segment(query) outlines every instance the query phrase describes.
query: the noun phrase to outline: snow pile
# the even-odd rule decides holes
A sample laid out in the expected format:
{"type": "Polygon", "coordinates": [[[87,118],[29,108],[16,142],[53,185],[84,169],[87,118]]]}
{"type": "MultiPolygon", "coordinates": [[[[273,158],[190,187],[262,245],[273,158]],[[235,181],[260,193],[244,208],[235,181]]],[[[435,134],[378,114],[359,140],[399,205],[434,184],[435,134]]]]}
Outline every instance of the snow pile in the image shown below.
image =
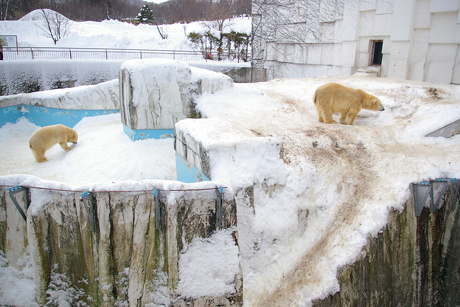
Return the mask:
{"type": "Polygon", "coordinates": [[[24,254],[16,263],[16,267],[8,266],[8,261],[5,257],[4,253],[0,250],[0,306],[23,306],[34,307],[39,305],[35,301],[35,284],[33,278],[33,271],[32,264],[30,261],[28,253],[24,254]]]}
{"type": "Polygon", "coordinates": [[[239,272],[238,248],[231,234],[237,230],[234,228],[227,228],[212,235],[208,238],[195,238],[190,245],[184,247],[184,250],[179,260],[179,281],[177,291],[179,295],[189,298],[197,298],[203,296],[213,296],[218,297],[230,293],[235,293],[234,278],[239,272]]]}
{"type": "MultiPolygon", "coordinates": [[[[187,24],[181,24],[163,25],[164,32],[169,37],[166,39],[162,39],[155,26],[143,24],[136,26],[132,24],[113,20],[107,20],[100,22],[87,21],[83,22],[72,22],[67,36],[59,40],[56,45],[53,42],[39,27],[41,21],[39,17],[41,13],[38,11],[33,11],[19,20],[15,21],[0,21],[0,33],[3,35],[17,35],[19,47],[61,47],[84,48],[108,48],[131,49],[174,50],[193,50],[194,48],[186,36],[191,32],[201,32],[209,30],[206,22],[195,22],[187,24]]],[[[251,34],[251,17],[241,17],[228,20],[225,25],[224,32],[236,31],[251,34]]]]}

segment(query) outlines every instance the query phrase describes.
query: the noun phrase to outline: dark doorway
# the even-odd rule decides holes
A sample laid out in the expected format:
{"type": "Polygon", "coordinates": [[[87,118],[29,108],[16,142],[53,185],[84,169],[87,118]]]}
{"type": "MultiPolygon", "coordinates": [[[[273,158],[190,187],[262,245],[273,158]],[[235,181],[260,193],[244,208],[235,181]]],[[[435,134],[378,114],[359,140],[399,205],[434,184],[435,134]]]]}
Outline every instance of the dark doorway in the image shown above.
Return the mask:
{"type": "Polygon", "coordinates": [[[370,64],[377,65],[381,65],[383,56],[382,51],[383,45],[383,41],[373,41],[373,48],[372,63],[370,64]]]}

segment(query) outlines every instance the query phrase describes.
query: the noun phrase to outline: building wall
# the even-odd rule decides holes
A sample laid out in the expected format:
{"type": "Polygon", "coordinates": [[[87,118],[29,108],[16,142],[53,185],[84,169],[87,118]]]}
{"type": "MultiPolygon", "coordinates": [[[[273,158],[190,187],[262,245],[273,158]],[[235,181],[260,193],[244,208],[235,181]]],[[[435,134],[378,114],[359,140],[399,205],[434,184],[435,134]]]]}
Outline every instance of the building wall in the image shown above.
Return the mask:
{"type": "Polygon", "coordinates": [[[460,18],[459,14],[460,0],[292,0],[278,2],[253,0],[253,17],[254,38],[253,53],[255,67],[267,68],[267,79],[286,77],[312,77],[342,75],[351,75],[359,69],[369,69],[376,70],[379,76],[447,84],[460,84],[460,59],[458,53],[460,38],[460,18]],[[383,41],[383,57],[381,65],[370,66],[374,41],[383,41]]]}

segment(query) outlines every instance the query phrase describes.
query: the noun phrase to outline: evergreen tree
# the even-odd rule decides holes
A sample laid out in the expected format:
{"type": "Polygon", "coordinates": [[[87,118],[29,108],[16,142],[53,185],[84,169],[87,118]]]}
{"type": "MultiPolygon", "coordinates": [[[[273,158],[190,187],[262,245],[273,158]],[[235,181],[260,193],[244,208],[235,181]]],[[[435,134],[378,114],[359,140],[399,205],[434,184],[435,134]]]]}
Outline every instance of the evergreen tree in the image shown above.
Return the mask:
{"type": "Polygon", "coordinates": [[[149,7],[148,5],[143,5],[140,11],[137,16],[137,19],[139,23],[152,24],[154,20],[153,13],[153,12],[149,7]]]}

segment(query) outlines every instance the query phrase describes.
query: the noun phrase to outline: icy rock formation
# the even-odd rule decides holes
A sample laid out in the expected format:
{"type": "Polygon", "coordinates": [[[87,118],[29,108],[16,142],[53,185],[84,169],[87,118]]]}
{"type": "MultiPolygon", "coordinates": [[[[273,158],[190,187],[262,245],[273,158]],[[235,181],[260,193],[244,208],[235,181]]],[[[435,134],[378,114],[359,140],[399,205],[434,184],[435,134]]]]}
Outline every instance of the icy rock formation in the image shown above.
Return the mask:
{"type": "Polygon", "coordinates": [[[153,59],[151,60],[137,60],[127,61],[122,64],[119,75],[122,119],[123,124],[134,130],[147,129],[173,129],[177,122],[188,117],[196,117],[193,102],[193,97],[205,93],[212,93],[232,86],[233,82],[230,78],[222,74],[196,68],[191,68],[188,64],[173,60],[153,59]]]}

